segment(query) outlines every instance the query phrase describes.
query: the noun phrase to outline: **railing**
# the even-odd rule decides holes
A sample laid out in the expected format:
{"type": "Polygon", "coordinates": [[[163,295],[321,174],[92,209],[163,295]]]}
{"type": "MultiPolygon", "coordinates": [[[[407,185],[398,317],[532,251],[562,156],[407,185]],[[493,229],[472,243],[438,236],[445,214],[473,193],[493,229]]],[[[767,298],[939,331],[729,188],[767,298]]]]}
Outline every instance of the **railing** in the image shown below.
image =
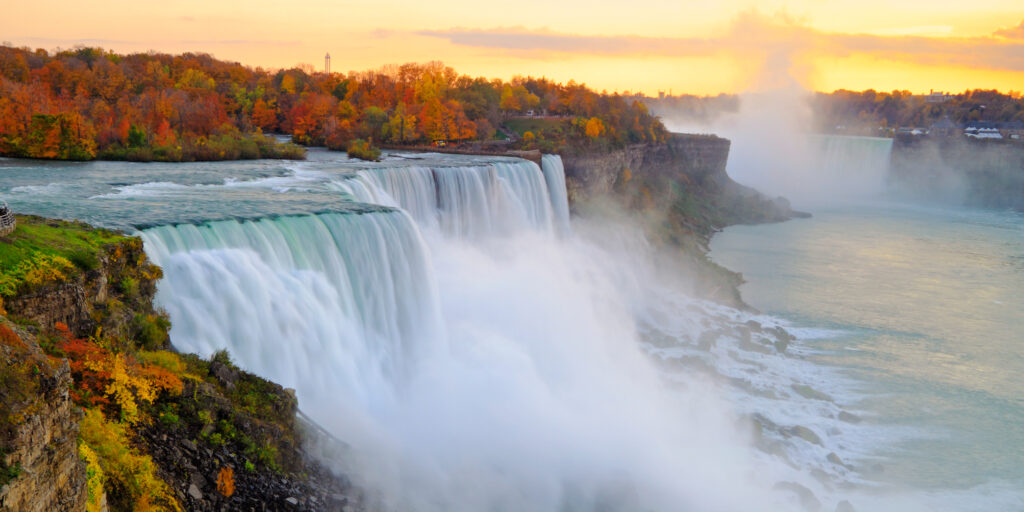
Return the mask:
{"type": "Polygon", "coordinates": [[[16,221],[12,211],[3,204],[0,208],[0,232],[0,236],[4,236],[8,235],[14,231],[16,227],[16,221]]]}

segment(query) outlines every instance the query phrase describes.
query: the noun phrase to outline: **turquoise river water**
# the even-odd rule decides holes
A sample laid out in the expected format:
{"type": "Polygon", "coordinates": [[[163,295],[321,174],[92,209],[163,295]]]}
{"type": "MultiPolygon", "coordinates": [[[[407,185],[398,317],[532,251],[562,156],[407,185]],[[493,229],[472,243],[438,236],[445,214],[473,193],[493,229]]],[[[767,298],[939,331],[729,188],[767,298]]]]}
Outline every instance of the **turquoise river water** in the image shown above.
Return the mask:
{"type": "Polygon", "coordinates": [[[746,301],[763,311],[801,326],[810,361],[836,368],[856,384],[847,397],[833,397],[860,411],[864,424],[870,426],[872,449],[862,454],[863,476],[881,486],[927,496],[935,510],[1023,510],[1024,471],[1024,214],[945,207],[873,203],[816,211],[813,218],[771,225],[729,227],[712,240],[712,258],[719,263],[742,273],[748,282],[740,288],[746,301]]]}

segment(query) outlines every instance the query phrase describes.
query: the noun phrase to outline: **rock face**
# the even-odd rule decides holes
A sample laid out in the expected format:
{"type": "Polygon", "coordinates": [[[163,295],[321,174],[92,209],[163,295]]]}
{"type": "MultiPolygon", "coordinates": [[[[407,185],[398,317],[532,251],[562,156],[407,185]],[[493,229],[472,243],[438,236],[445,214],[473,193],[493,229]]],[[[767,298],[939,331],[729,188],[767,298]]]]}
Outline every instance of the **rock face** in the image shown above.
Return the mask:
{"type": "MultiPolygon", "coordinates": [[[[89,268],[59,283],[39,284],[3,301],[0,306],[0,512],[84,511],[89,500],[88,469],[80,456],[78,442],[83,413],[71,399],[72,372],[66,360],[46,355],[38,343],[49,341],[58,322],[66,324],[75,337],[87,338],[100,331],[126,351],[167,347],[164,315],[154,310],[153,299],[161,270],[148,261],[139,238],[118,237],[118,242],[96,247],[96,259],[84,260],[89,268]]],[[[193,355],[183,355],[191,364],[182,394],[161,396],[150,404],[140,405],[152,420],[132,426],[134,447],[154,460],[156,476],[168,484],[182,510],[362,510],[362,495],[346,480],[337,478],[303,452],[304,441],[319,438],[298,419],[295,393],[237,368],[228,359],[206,362],[193,355]]],[[[93,500],[102,509],[129,510],[133,505],[116,486],[93,500]]]]}
{"type": "Polygon", "coordinates": [[[931,200],[943,200],[977,207],[1024,210],[1024,142],[1002,140],[981,140],[954,138],[936,138],[905,136],[894,139],[890,169],[890,182],[907,194],[931,200]]]}
{"type": "MultiPolygon", "coordinates": [[[[87,495],[85,465],[78,455],[79,420],[81,413],[72,403],[69,394],[71,374],[66,361],[52,362],[44,356],[32,336],[20,330],[21,347],[15,343],[0,345],[0,362],[5,377],[15,377],[17,381],[4,379],[3,413],[16,421],[8,423],[0,434],[0,443],[5,451],[0,464],[13,478],[0,489],[0,510],[26,512],[80,511],[85,509],[87,495]]],[[[17,331],[1,324],[0,330],[17,331]]]]}
{"type": "Polygon", "coordinates": [[[183,508],[190,511],[245,510],[362,510],[361,495],[346,480],[337,478],[302,452],[302,443],[316,434],[297,420],[297,400],[288,390],[240,370],[232,365],[215,361],[210,364],[209,372],[214,381],[188,381],[179,401],[162,404],[166,409],[176,411],[176,421],[171,424],[163,421],[141,429],[140,438],[159,467],[160,477],[170,485],[183,508]],[[231,399],[258,385],[258,393],[268,407],[259,407],[257,413],[238,407],[231,399]],[[217,481],[220,473],[230,467],[234,491],[226,494],[217,481]]]}
{"type": "Polygon", "coordinates": [[[124,238],[123,242],[106,247],[98,256],[95,268],[75,277],[72,281],[49,285],[5,300],[4,307],[11,318],[19,318],[45,328],[51,328],[58,322],[65,323],[76,336],[89,336],[94,334],[98,326],[106,333],[122,336],[129,334],[134,313],[142,311],[153,312],[153,299],[156,289],[156,283],[162,275],[161,270],[149,262],[144,252],[141,240],[137,238],[124,238]]]}
{"type": "Polygon", "coordinates": [[[803,215],[790,209],[784,198],[770,199],[750,188],[734,182],[726,171],[731,141],[712,135],[672,134],[664,144],[639,144],[605,154],[562,155],[570,203],[583,202],[590,198],[613,195],[641,195],[641,204],[633,204],[640,209],[667,208],[685,202],[682,213],[687,218],[689,227],[705,236],[727,225],[738,223],[776,222],[803,215]]]}
{"type": "Polygon", "coordinates": [[[784,198],[770,199],[750,188],[734,182],[726,172],[730,141],[711,135],[672,134],[665,143],[635,145],[607,153],[562,154],[570,206],[577,212],[601,208],[591,206],[611,201],[638,215],[649,238],[658,246],[675,250],[674,259],[682,263],[680,271],[693,285],[693,293],[736,307],[747,307],[741,299],[737,288],[742,282],[741,276],[715,264],[707,257],[709,239],[714,232],[729,225],[785,221],[794,217],[808,215],[792,211],[784,198]]]}
{"type": "Polygon", "coordinates": [[[588,153],[577,155],[562,155],[570,199],[612,193],[617,182],[622,181],[622,172],[628,168],[636,178],[646,174],[702,182],[711,177],[727,180],[726,167],[730,146],[729,140],[713,136],[673,134],[665,144],[638,144],[606,154],[588,153]]]}

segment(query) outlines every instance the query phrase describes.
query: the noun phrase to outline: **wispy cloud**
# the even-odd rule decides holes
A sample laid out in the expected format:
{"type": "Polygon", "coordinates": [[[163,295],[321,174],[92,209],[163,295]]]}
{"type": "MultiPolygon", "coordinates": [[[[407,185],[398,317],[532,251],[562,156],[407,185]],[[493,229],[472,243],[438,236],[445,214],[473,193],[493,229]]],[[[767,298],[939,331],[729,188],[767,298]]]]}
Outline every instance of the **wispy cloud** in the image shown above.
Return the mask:
{"type": "Polygon", "coordinates": [[[607,36],[578,35],[522,28],[423,30],[419,35],[446,39],[453,44],[513,53],[542,54],[629,56],[707,56],[719,54],[759,58],[784,55],[791,59],[822,55],[843,56],[854,54],[868,54],[891,60],[928,64],[948,64],[987,69],[1024,71],[1024,23],[1017,27],[998,31],[991,36],[966,38],[962,37],[931,37],[916,35],[845,34],[819,31],[784,17],[770,17],[754,12],[740,14],[723,34],[705,38],[657,38],[633,35],[607,36]]]}
{"type": "Polygon", "coordinates": [[[152,48],[171,47],[180,45],[200,47],[235,46],[300,46],[302,42],[295,40],[269,40],[247,39],[212,39],[190,40],[152,40],[148,41],[113,39],[95,38],[82,38],[78,39],[35,37],[22,37],[17,39],[20,43],[50,47],[73,47],[79,45],[109,47],[148,47],[152,48]]]}
{"type": "Polygon", "coordinates": [[[1010,39],[1024,40],[1024,21],[1023,19],[1019,26],[1004,29],[996,31],[994,35],[1010,39]]]}

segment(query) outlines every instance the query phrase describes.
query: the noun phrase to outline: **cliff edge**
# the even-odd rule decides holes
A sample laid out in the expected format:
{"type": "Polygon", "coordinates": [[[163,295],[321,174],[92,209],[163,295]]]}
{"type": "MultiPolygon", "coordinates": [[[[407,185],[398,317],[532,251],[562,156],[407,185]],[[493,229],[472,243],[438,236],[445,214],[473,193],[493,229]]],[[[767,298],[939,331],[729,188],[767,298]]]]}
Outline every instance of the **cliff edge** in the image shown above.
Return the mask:
{"type": "Polygon", "coordinates": [[[261,510],[347,510],[359,507],[360,496],[347,482],[330,474],[302,451],[305,441],[315,435],[315,429],[298,418],[298,402],[291,391],[237,368],[223,352],[208,361],[169,350],[167,316],[154,308],[153,299],[162,271],[147,259],[140,239],[78,223],[18,215],[17,230],[0,238],[0,479],[0,511],[261,510]]]}
{"type": "Polygon", "coordinates": [[[586,153],[562,156],[571,208],[580,213],[594,212],[609,202],[637,214],[650,238],[657,245],[672,252],[693,284],[693,293],[737,307],[748,307],[742,302],[737,287],[743,282],[740,275],[716,264],[707,257],[709,240],[713,233],[729,225],[777,222],[808,215],[793,211],[785,198],[770,199],[755,190],[732,181],[726,171],[730,145],[730,140],[711,135],[671,134],[665,143],[633,145],[606,153],[586,153]]]}

